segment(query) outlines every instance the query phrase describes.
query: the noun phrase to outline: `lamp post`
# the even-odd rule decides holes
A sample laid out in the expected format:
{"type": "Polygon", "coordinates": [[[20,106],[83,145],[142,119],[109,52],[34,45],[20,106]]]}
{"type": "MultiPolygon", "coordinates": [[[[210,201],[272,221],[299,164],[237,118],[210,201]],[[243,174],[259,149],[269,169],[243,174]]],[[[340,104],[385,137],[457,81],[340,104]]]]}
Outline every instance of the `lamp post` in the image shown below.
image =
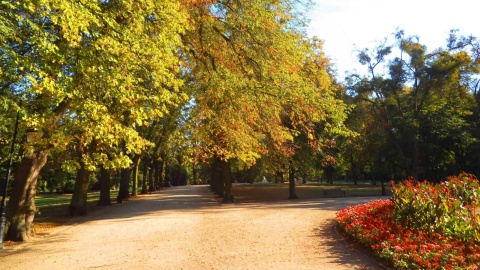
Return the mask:
{"type": "Polygon", "coordinates": [[[10,156],[8,165],[7,170],[7,175],[2,192],[2,199],[0,207],[1,222],[0,223],[0,249],[3,249],[4,245],[3,239],[4,237],[4,232],[6,224],[6,212],[5,214],[7,191],[9,182],[11,174],[11,169],[13,164],[14,152],[15,145],[18,132],[19,119],[20,115],[20,111],[18,111],[17,114],[14,128],[14,132],[13,136],[10,150],[9,154],[10,156]]]}

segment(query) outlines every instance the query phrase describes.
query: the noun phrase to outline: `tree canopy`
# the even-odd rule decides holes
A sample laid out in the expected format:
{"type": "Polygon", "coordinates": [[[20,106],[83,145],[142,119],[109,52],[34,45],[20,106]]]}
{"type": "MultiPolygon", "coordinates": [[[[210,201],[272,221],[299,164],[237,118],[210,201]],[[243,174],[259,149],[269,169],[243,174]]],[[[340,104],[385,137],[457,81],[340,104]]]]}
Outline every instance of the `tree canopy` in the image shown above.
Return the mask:
{"type": "Polygon", "coordinates": [[[408,37],[401,30],[395,34],[395,43],[391,45],[386,43],[381,44],[373,50],[364,49],[358,53],[359,62],[366,66],[369,73],[365,76],[352,75],[349,85],[359,113],[371,115],[362,122],[358,117],[352,121],[363,124],[356,128],[364,128],[370,125],[380,125],[379,137],[372,139],[378,142],[372,157],[372,162],[379,157],[379,152],[385,159],[387,155],[392,166],[403,173],[405,177],[411,176],[417,179],[441,179],[452,173],[464,170],[476,170],[468,165],[467,149],[476,144],[478,137],[472,132],[478,121],[471,118],[475,110],[475,92],[477,87],[480,61],[478,39],[471,37],[461,37],[456,31],[452,31],[445,47],[428,52],[426,46],[422,45],[418,37],[408,37]],[[392,59],[388,58],[395,50],[399,52],[392,59]],[[374,119],[375,122],[370,122],[366,119],[374,119]]]}

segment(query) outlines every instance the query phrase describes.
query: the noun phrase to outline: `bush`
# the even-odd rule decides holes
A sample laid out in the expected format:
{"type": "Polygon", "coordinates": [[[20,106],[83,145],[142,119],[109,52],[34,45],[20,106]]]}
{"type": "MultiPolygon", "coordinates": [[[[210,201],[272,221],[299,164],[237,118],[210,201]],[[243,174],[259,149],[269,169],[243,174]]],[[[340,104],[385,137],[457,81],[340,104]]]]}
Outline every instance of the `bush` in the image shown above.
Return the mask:
{"type": "Polygon", "coordinates": [[[448,180],[438,185],[434,185],[427,182],[417,183],[409,181],[393,187],[393,196],[391,200],[378,200],[365,204],[349,207],[337,213],[338,226],[349,236],[375,251],[380,257],[385,259],[398,269],[477,269],[480,262],[479,227],[479,219],[475,209],[479,198],[477,192],[479,184],[475,178],[465,173],[457,177],[449,177],[448,180]]]}
{"type": "Polygon", "coordinates": [[[392,198],[395,208],[394,213],[395,219],[405,227],[422,231],[426,233],[444,233],[448,236],[453,236],[467,243],[473,240],[476,244],[480,244],[480,234],[479,217],[477,211],[480,198],[479,188],[480,186],[478,181],[474,176],[463,173],[457,177],[449,177],[445,182],[435,185],[426,181],[419,183],[410,181],[406,181],[399,185],[394,185],[392,190],[393,194],[392,198]]]}

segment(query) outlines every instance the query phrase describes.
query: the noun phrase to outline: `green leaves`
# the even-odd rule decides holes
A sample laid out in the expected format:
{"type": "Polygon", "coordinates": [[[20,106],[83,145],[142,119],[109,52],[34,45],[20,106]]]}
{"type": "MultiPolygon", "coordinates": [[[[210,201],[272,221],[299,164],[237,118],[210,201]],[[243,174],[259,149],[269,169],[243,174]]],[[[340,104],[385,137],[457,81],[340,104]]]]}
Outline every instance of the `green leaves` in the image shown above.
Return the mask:
{"type": "Polygon", "coordinates": [[[158,2],[150,1],[121,2],[109,1],[46,1],[1,2],[5,8],[0,13],[0,31],[3,35],[0,39],[1,89],[11,93],[8,99],[24,101],[26,115],[22,127],[26,129],[33,128],[44,131],[45,138],[30,145],[37,150],[46,150],[67,145],[70,149],[82,153],[85,165],[90,169],[107,161],[102,153],[106,151],[110,153],[109,166],[128,166],[128,155],[140,153],[153,144],[141,136],[136,129],[169,113],[170,109],[186,102],[186,96],[178,91],[183,81],[177,76],[179,69],[180,34],[185,31],[187,16],[179,1],[158,2]],[[61,138],[72,138],[58,144],[61,138]],[[59,106],[66,103],[70,106],[59,106]]]}
{"type": "MultiPolygon", "coordinates": [[[[396,42],[393,46],[383,42],[371,51],[365,49],[359,53],[359,61],[368,67],[366,76],[351,76],[350,86],[354,93],[354,99],[358,109],[371,116],[374,124],[381,130],[384,140],[372,152],[376,153],[389,149],[396,164],[401,164],[405,169],[404,176],[412,175],[419,179],[429,178],[436,179],[450,173],[457,173],[460,167],[466,167],[457,163],[466,158],[460,149],[469,146],[463,145],[458,148],[452,146],[458,142],[472,142],[472,135],[467,124],[469,115],[473,112],[474,105],[473,96],[469,92],[472,76],[476,76],[478,68],[473,51],[479,46],[477,41],[473,38],[450,37],[452,45],[429,52],[425,46],[421,44],[418,37],[406,37],[401,30],[396,36],[396,42]],[[370,111],[364,111],[363,106],[370,107],[370,111]],[[387,61],[387,55],[394,60],[387,61]],[[457,38],[465,42],[456,42],[457,38]],[[389,71],[386,75],[385,70],[389,71]]],[[[369,139],[378,141],[376,134],[369,139]]]]}
{"type": "Polygon", "coordinates": [[[476,192],[480,186],[477,179],[470,175],[463,173],[456,177],[450,176],[446,181],[436,185],[427,182],[417,183],[412,183],[409,181],[394,186],[392,199],[395,206],[394,214],[397,222],[410,229],[414,229],[428,233],[441,233],[448,237],[454,237],[461,240],[466,244],[473,240],[477,243],[480,241],[480,232],[478,228],[478,216],[475,210],[478,206],[480,195],[476,192]]]}

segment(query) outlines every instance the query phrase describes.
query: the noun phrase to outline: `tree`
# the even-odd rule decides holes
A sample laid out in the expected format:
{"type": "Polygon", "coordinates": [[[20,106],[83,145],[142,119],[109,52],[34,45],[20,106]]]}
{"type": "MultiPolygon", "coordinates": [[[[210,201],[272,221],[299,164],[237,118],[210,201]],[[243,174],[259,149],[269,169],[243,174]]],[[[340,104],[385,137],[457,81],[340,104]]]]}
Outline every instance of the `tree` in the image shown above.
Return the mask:
{"type": "Polygon", "coordinates": [[[463,153],[462,157],[465,161],[466,165],[465,171],[470,172],[478,177],[480,174],[480,169],[478,165],[480,161],[480,156],[477,154],[480,153],[480,78],[474,78],[470,80],[469,87],[470,91],[471,91],[475,101],[475,106],[472,115],[468,118],[468,122],[471,123],[471,131],[473,139],[471,143],[468,148],[461,149],[463,153]]]}
{"type": "MultiPolygon", "coordinates": [[[[134,127],[148,124],[151,118],[167,113],[165,104],[174,104],[182,95],[177,91],[182,81],[174,76],[178,63],[177,46],[181,45],[179,36],[185,25],[185,11],[177,1],[162,2],[144,1],[127,2],[107,1],[92,2],[86,1],[44,1],[40,4],[36,1],[2,1],[2,32],[7,35],[2,37],[1,52],[1,67],[8,67],[2,74],[2,91],[9,93],[9,101],[23,100],[25,115],[20,130],[33,129],[38,130],[39,140],[25,145],[24,156],[16,167],[11,196],[7,209],[9,225],[6,238],[13,240],[26,240],[33,232],[31,224],[35,213],[34,197],[36,181],[51,149],[67,145],[71,139],[65,128],[82,124],[76,141],[83,146],[90,146],[92,142],[99,143],[103,149],[124,144],[126,153],[119,155],[122,159],[131,152],[140,152],[149,143],[138,135],[134,127]],[[125,118],[126,112],[130,121],[125,118]]],[[[79,167],[87,171],[94,170],[95,165],[108,160],[104,153],[83,156],[79,167]]]]}
{"type": "MultiPolygon", "coordinates": [[[[471,135],[468,131],[467,117],[472,113],[472,97],[469,93],[468,81],[471,76],[479,73],[478,42],[474,37],[460,37],[453,30],[448,40],[447,46],[428,53],[426,47],[420,43],[417,37],[405,37],[403,31],[398,31],[395,36],[396,46],[381,43],[372,53],[367,49],[359,52],[359,62],[367,66],[368,72],[366,76],[353,75],[354,83],[349,86],[359,98],[370,104],[376,120],[381,126],[388,142],[395,146],[396,164],[408,174],[416,179],[445,177],[447,172],[454,173],[452,165],[461,163],[459,159],[452,158],[456,150],[451,145],[467,143],[471,135]],[[394,48],[398,49],[399,55],[389,62],[386,61],[394,48]],[[388,73],[383,75],[381,69],[384,65],[388,73]]],[[[376,151],[381,151],[384,145],[376,151]]]]}
{"type": "MultiPolygon", "coordinates": [[[[343,96],[344,88],[334,80],[333,71],[330,66],[329,59],[325,57],[323,50],[323,41],[314,36],[308,43],[308,49],[301,72],[301,75],[307,83],[313,85],[313,91],[307,95],[311,100],[307,101],[309,105],[302,105],[299,110],[295,111],[293,115],[293,119],[286,121],[288,127],[292,127],[297,133],[294,140],[295,153],[293,159],[295,166],[305,172],[310,168],[320,167],[316,164],[320,163],[323,167],[323,170],[330,175],[333,173],[333,168],[336,167],[341,156],[336,149],[337,141],[342,138],[347,138],[354,137],[356,134],[348,129],[344,123],[348,114],[350,109],[343,101],[343,96]]],[[[290,189],[295,188],[292,183],[290,189]]],[[[291,194],[295,193],[291,190],[291,194]]]]}
{"type": "Polygon", "coordinates": [[[223,195],[225,202],[232,202],[230,168],[232,161],[239,161],[243,164],[252,165],[263,155],[270,151],[276,151],[287,157],[294,153],[293,140],[301,132],[305,132],[308,138],[313,138],[314,127],[316,122],[325,122],[323,128],[333,130],[342,130],[341,117],[345,111],[341,104],[331,93],[334,89],[329,87],[331,81],[325,69],[325,63],[317,47],[313,50],[302,31],[304,22],[295,9],[301,5],[293,1],[258,1],[219,1],[213,4],[207,1],[199,1],[189,7],[193,27],[183,38],[192,78],[187,86],[191,89],[194,104],[192,120],[195,128],[193,135],[207,160],[219,170],[212,168],[212,180],[219,177],[220,181],[212,181],[213,188],[223,195]],[[302,69],[310,54],[318,56],[316,60],[319,67],[315,72],[315,80],[309,78],[302,69]]]}

